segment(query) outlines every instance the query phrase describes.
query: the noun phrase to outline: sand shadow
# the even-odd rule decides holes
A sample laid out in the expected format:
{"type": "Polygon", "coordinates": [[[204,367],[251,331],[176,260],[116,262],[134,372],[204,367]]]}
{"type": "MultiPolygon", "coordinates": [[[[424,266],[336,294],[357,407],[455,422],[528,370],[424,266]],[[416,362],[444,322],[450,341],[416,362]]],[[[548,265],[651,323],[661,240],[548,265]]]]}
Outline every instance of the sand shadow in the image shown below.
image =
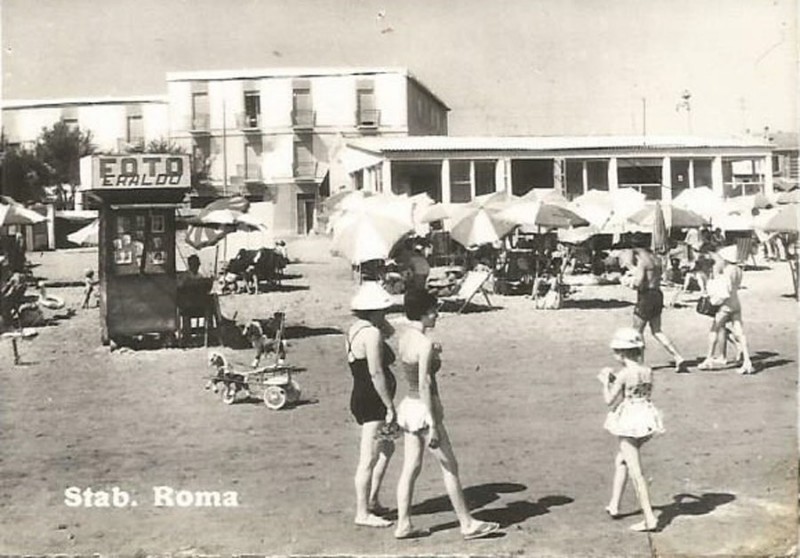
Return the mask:
{"type": "Polygon", "coordinates": [[[777,358],[770,360],[774,357],[778,357],[780,354],[772,351],[757,351],[751,355],[751,360],[753,363],[756,370],[755,373],[758,374],[768,369],[782,366],[793,363],[794,360],[786,358],[777,358]]]}
{"type": "Polygon", "coordinates": [[[628,307],[633,305],[633,303],[628,301],[611,299],[580,299],[576,300],[570,299],[566,299],[562,304],[562,309],[612,309],[628,307]]]}
{"type": "Polygon", "coordinates": [[[259,287],[259,293],[251,293],[254,294],[266,294],[276,292],[288,292],[305,291],[310,290],[310,286],[306,285],[284,285],[270,284],[265,287],[259,287]]]}
{"type": "Polygon", "coordinates": [[[704,493],[699,496],[686,493],[681,493],[673,496],[673,503],[661,506],[654,506],[654,509],[661,511],[658,518],[658,530],[662,530],[670,524],[676,517],[683,516],[697,516],[706,515],[712,512],[719,507],[735,500],[736,498],[733,494],[723,493],[704,493]]]}
{"type": "Polygon", "coordinates": [[[303,275],[298,273],[285,273],[281,275],[281,281],[298,279],[303,277],[303,275]]]}
{"type": "MultiPolygon", "coordinates": [[[[317,405],[320,401],[317,399],[301,399],[293,403],[289,403],[284,407],[278,410],[282,412],[290,412],[299,407],[311,405],[317,405]]],[[[264,401],[262,397],[256,394],[251,393],[249,396],[239,398],[235,401],[234,405],[259,405],[264,406],[264,401]]]]}
{"type": "Polygon", "coordinates": [[[783,298],[786,298],[793,299],[797,300],[797,295],[793,293],[789,293],[791,294],[784,294],[780,295],[782,299],[783,298]]]}
{"type": "Polygon", "coordinates": [[[286,326],[284,332],[284,339],[290,340],[311,337],[331,335],[344,335],[341,329],[329,327],[310,327],[302,325],[294,325],[292,326],[286,326]]]}
{"type": "MultiPolygon", "coordinates": [[[[485,484],[464,488],[464,494],[470,509],[475,509],[480,508],[500,498],[500,494],[522,492],[528,487],[518,483],[487,483],[485,484]]],[[[412,516],[438,513],[453,510],[452,505],[447,495],[443,495],[437,497],[428,499],[412,506],[411,511],[412,516]]]]}
{"type": "Polygon", "coordinates": [[[501,508],[482,510],[474,515],[479,519],[489,521],[496,521],[504,528],[521,523],[530,518],[550,513],[550,509],[557,506],[562,506],[574,502],[573,498],[562,495],[552,495],[543,497],[535,501],[527,500],[520,500],[508,503],[501,508]]]}

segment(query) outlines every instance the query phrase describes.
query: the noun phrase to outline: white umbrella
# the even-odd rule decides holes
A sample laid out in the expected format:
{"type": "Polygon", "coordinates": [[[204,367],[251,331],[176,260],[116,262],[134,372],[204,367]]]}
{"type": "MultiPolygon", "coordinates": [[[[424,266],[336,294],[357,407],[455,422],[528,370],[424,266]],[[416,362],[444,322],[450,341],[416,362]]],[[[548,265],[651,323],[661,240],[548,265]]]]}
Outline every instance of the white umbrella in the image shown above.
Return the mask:
{"type": "Polygon", "coordinates": [[[74,232],[67,235],[67,239],[74,244],[85,246],[96,246],[99,242],[99,220],[94,220],[88,225],[74,232]]]}
{"type": "Polygon", "coordinates": [[[703,186],[684,190],[672,200],[673,207],[690,210],[708,219],[713,220],[720,217],[726,213],[724,200],[708,187],[703,186]]]}
{"type": "Polygon", "coordinates": [[[27,208],[10,197],[4,196],[0,196],[0,226],[21,225],[34,225],[46,221],[46,217],[34,211],[27,208]]]}
{"type": "Polygon", "coordinates": [[[407,234],[413,231],[413,226],[410,222],[406,222],[382,215],[371,213],[367,210],[349,212],[338,221],[335,227],[331,250],[334,254],[347,258],[351,263],[358,264],[370,260],[387,258],[395,244],[407,234]]]}

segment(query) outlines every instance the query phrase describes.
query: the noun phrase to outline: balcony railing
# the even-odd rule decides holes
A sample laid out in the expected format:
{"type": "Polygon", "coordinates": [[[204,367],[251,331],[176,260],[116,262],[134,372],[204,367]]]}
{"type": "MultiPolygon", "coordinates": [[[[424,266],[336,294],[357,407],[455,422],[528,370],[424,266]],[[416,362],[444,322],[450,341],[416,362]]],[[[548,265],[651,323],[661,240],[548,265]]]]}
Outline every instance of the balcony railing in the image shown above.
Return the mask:
{"type": "Polygon", "coordinates": [[[294,110],[292,113],[292,124],[294,128],[312,128],[315,126],[316,112],[312,110],[294,110]]]}
{"type": "Polygon", "coordinates": [[[244,183],[255,183],[263,181],[262,168],[258,165],[236,165],[236,176],[241,178],[244,183]]]}
{"type": "Polygon", "coordinates": [[[317,162],[300,162],[294,164],[293,170],[294,178],[298,180],[312,180],[316,179],[317,166],[317,162]]]}
{"type": "Polygon", "coordinates": [[[246,132],[249,131],[256,131],[261,129],[261,114],[243,113],[236,114],[236,120],[237,128],[246,132]]]}
{"type": "Polygon", "coordinates": [[[189,131],[196,133],[206,134],[210,133],[210,115],[206,114],[196,114],[189,119],[189,131]]]}
{"type": "Polygon", "coordinates": [[[356,112],[357,126],[360,128],[376,128],[380,126],[380,121],[381,111],[376,109],[362,109],[356,112]]]}

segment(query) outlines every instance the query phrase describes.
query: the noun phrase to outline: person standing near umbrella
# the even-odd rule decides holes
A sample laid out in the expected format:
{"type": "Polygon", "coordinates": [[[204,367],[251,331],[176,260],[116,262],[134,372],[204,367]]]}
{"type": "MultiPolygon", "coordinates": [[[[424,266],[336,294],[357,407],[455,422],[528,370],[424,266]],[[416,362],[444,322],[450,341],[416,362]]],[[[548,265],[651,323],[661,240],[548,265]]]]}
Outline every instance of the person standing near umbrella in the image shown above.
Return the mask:
{"type": "Polygon", "coordinates": [[[379,503],[379,491],[387,465],[394,451],[394,441],[381,434],[386,425],[396,425],[396,415],[393,400],[397,382],[389,367],[396,357],[385,340],[391,333],[391,326],[385,321],[385,312],[393,304],[390,295],[377,283],[365,282],[351,301],[351,308],[357,319],[347,333],[347,361],[353,377],[353,385],[350,402],[350,409],[361,429],[359,459],[354,480],[356,496],[356,508],[355,523],[360,526],[375,527],[390,527],[392,522],[380,516],[385,510],[379,503]]]}
{"type": "Polygon", "coordinates": [[[675,359],[675,372],[686,372],[685,361],[670,339],[661,329],[661,319],[663,307],[663,294],[661,290],[662,267],[659,260],[651,251],[644,235],[637,234],[634,238],[635,265],[631,285],[637,292],[637,299],[634,309],[633,326],[641,335],[648,324],[654,337],[675,359]]]}
{"type": "Polygon", "coordinates": [[[719,275],[708,288],[712,303],[721,303],[712,323],[708,341],[708,350],[705,360],[697,367],[702,370],[716,369],[725,363],[725,355],[715,356],[720,339],[724,342],[725,326],[730,323],[730,329],[742,358],[742,366],[738,370],[740,374],[753,374],[755,370],[752,363],[742,322],[742,310],[738,292],[741,287],[743,273],[738,264],[738,251],[736,245],[729,245],[717,251],[715,255],[716,264],[715,271],[719,275]]]}

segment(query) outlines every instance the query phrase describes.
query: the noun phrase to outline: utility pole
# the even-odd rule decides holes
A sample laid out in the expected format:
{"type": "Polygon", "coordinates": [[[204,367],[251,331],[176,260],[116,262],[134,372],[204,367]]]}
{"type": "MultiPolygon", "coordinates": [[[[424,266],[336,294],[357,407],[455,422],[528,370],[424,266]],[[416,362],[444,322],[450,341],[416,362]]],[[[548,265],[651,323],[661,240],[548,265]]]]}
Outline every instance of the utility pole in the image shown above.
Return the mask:
{"type": "Polygon", "coordinates": [[[646,138],[647,132],[647,114],[646,97],[642,97],[642,114],[643,112],[642,121],[642,134],[644,138],[646,138]]]}
{"type": "Polygon", "coordinates": [[[692,133],[691,104],[690,101],[692,95],[689,90],[684,90],[681,95],[681,101],[676,106],[676,112],[680,112],[682,110],[686,110],[687,124],[687,132],[690,136],[692,133]]]}
{"type": "Polygon", "coordinates": [[[222,147],[223,155],[223,193],[225,197],[227,197],[228,189],[227,191],[228,175],[227,159],[226,122],[226,109],[225,100],[223,97],[222,104],[222,139],[223,143],[222,147]]]}

